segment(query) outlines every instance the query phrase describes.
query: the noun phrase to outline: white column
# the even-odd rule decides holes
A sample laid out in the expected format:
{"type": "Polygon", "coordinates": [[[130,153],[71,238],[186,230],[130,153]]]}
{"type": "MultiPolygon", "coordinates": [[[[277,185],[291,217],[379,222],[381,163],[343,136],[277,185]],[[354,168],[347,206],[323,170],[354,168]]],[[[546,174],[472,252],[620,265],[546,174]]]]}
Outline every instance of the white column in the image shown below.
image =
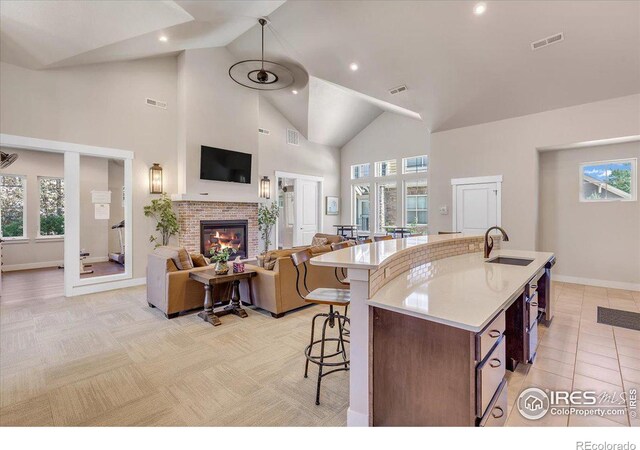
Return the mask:
{"type": "Polygon", "coordinates": [[[350,402],[347,418],[347,426],[369,426],[369,308],[367,302],[369,295],[369,271],[361,269],[348,269],[350,282],[351,300],[349,309],[350,323],[350,402]]]}

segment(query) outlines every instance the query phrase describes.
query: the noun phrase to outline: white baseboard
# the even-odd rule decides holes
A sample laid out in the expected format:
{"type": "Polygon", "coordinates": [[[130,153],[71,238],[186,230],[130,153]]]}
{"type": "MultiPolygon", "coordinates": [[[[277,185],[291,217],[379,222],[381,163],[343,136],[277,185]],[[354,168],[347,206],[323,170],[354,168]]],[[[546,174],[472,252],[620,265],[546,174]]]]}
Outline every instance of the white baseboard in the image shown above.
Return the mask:
{"type": "Polygon", "coordinates": [[[640,291],[640,284],[636,283],[622,282],[618,281],[604,280],[577,277],[554,274],[552,271],[552,280],[562,282],[587,285],[590,286],[603,287],[607,288],[628,290],[635,291],[640,291]]]}
{"type": "Polygon", "coordinates": [[[4,265],[2,267],[2,272],[8,272],[15,271],[36,269],[54,267],[62,266],[64,261],[60,260],[58,261],[50,261],[31,263],[4,265]]]}
{"type": "Polygon", "coordinates": [[[72,289],[71,296],[84,295],[112,290],[144,285],[146,284],[146,277],[141,277],[139,278],[133,278],[125,280],[108,282],[108,283],[95,284],[83,286],[77,286],[72,289]]]}
{"type": "MultiPolygon", "coordinates": [[[[6,265],[2,265],[2,271],[7,272],[25,270],[37,269],[54,267],[58,267],[64,264],[64,260],[57,260],[53,261],[47,261],[41,262],[29,263],[6,265]]],[[[104,262],[110,261],[107,256],[97,256],[95,257],[88,257],[82,261],[86,264],[90,264],[104,262]]]]}

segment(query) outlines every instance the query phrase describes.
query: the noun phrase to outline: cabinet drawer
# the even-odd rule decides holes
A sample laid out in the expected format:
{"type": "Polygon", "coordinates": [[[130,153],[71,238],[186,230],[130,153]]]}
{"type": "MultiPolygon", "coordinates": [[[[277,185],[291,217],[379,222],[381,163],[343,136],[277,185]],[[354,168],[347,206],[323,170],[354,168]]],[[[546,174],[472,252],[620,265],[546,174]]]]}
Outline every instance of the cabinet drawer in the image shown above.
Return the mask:
{"type": "Polygon", "coordinates": [[[528,347],[527,352],[527,361],[532,364],[536,355],[536,351],[538,343],[538,335],[537,320],[531,326],[527,332],[527,343],[528,347]]]}
{"type": "Polygon", "coordinates": [[[476,361],[480,362],[483,361],[486,356],[502,336],[505,330],[505,311],[501,311],[499,315],[482,331],[476,335],[476,361]]]}
{"type": "Polygon", "coordinates": [[[503,380],[485,414],[480,421],[479,426],[484,427],[495,427],[502,426],[506,423],[508,407],[508,399],[507,395],[508,391],[507,386],[507,379],[503,380]]]}
{"type": "Polygon", "coordinates": [[[482,417],[503,380],[505,373],[506,356],[505,355],[505,339],[501,338],[498,344],[483,363],[478,366],[476,370],[476,411],[477,417],[482,417]]]}
{"type": "Polygon", "coordinates": [[[537,319],[538,313],[538,294],[536,291],[533,296],[526,302],[526,306],[528,318],[528,327],[531,328],[537,319]]]}

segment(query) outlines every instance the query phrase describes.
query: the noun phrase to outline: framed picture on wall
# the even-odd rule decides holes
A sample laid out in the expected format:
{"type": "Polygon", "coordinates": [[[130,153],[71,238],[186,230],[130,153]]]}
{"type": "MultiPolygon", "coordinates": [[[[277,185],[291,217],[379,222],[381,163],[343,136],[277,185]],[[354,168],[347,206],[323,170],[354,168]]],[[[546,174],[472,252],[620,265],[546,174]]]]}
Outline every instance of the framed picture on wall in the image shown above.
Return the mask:
{"type": "Polygon", "coordinates": [[[339,213],[339,197],[333,196],[327,196],[326,199],[326,215],[338,215],[339,213]]]}

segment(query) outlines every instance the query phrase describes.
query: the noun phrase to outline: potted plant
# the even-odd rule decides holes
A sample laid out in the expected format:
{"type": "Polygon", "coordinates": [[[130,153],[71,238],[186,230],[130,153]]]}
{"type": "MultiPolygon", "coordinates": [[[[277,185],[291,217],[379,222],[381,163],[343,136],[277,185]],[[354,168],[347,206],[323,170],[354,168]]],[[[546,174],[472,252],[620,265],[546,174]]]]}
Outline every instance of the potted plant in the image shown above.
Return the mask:
{"type": "Polygon", "coordinates": [[[258,227],[264,243],[264,254],[268,251],[271,241],[270,239],[272,230],[279,216],[279,207],[276,201],[269,204],[260,204],[258,210],[258,227]]]}
{"type": "Polygon", "coordinates": [[[155,219],[157,223],[156,226],[156,231],[160,231],[160,236],[150,236],[150,242],[155,242],[155,247],[168,245],[170,237],[176,234],[179,230],[178,220],[176,215],[172,208],[172,202],[169,196],[163,193],[161,198],[152,200],[150,205],[144,206],[144,215],[155,219]]]}
{"type": "Polygon", "coordinates": [[[216,275],[224,275],[228,273],[229,269],[227,262],[232,254],[236,253],[236,250],[228,247],[222,249],[218,250],[211,248],[210,253],[211,257],[210,258],[211,263],[214,264],[214,270],[216,275]]]}

